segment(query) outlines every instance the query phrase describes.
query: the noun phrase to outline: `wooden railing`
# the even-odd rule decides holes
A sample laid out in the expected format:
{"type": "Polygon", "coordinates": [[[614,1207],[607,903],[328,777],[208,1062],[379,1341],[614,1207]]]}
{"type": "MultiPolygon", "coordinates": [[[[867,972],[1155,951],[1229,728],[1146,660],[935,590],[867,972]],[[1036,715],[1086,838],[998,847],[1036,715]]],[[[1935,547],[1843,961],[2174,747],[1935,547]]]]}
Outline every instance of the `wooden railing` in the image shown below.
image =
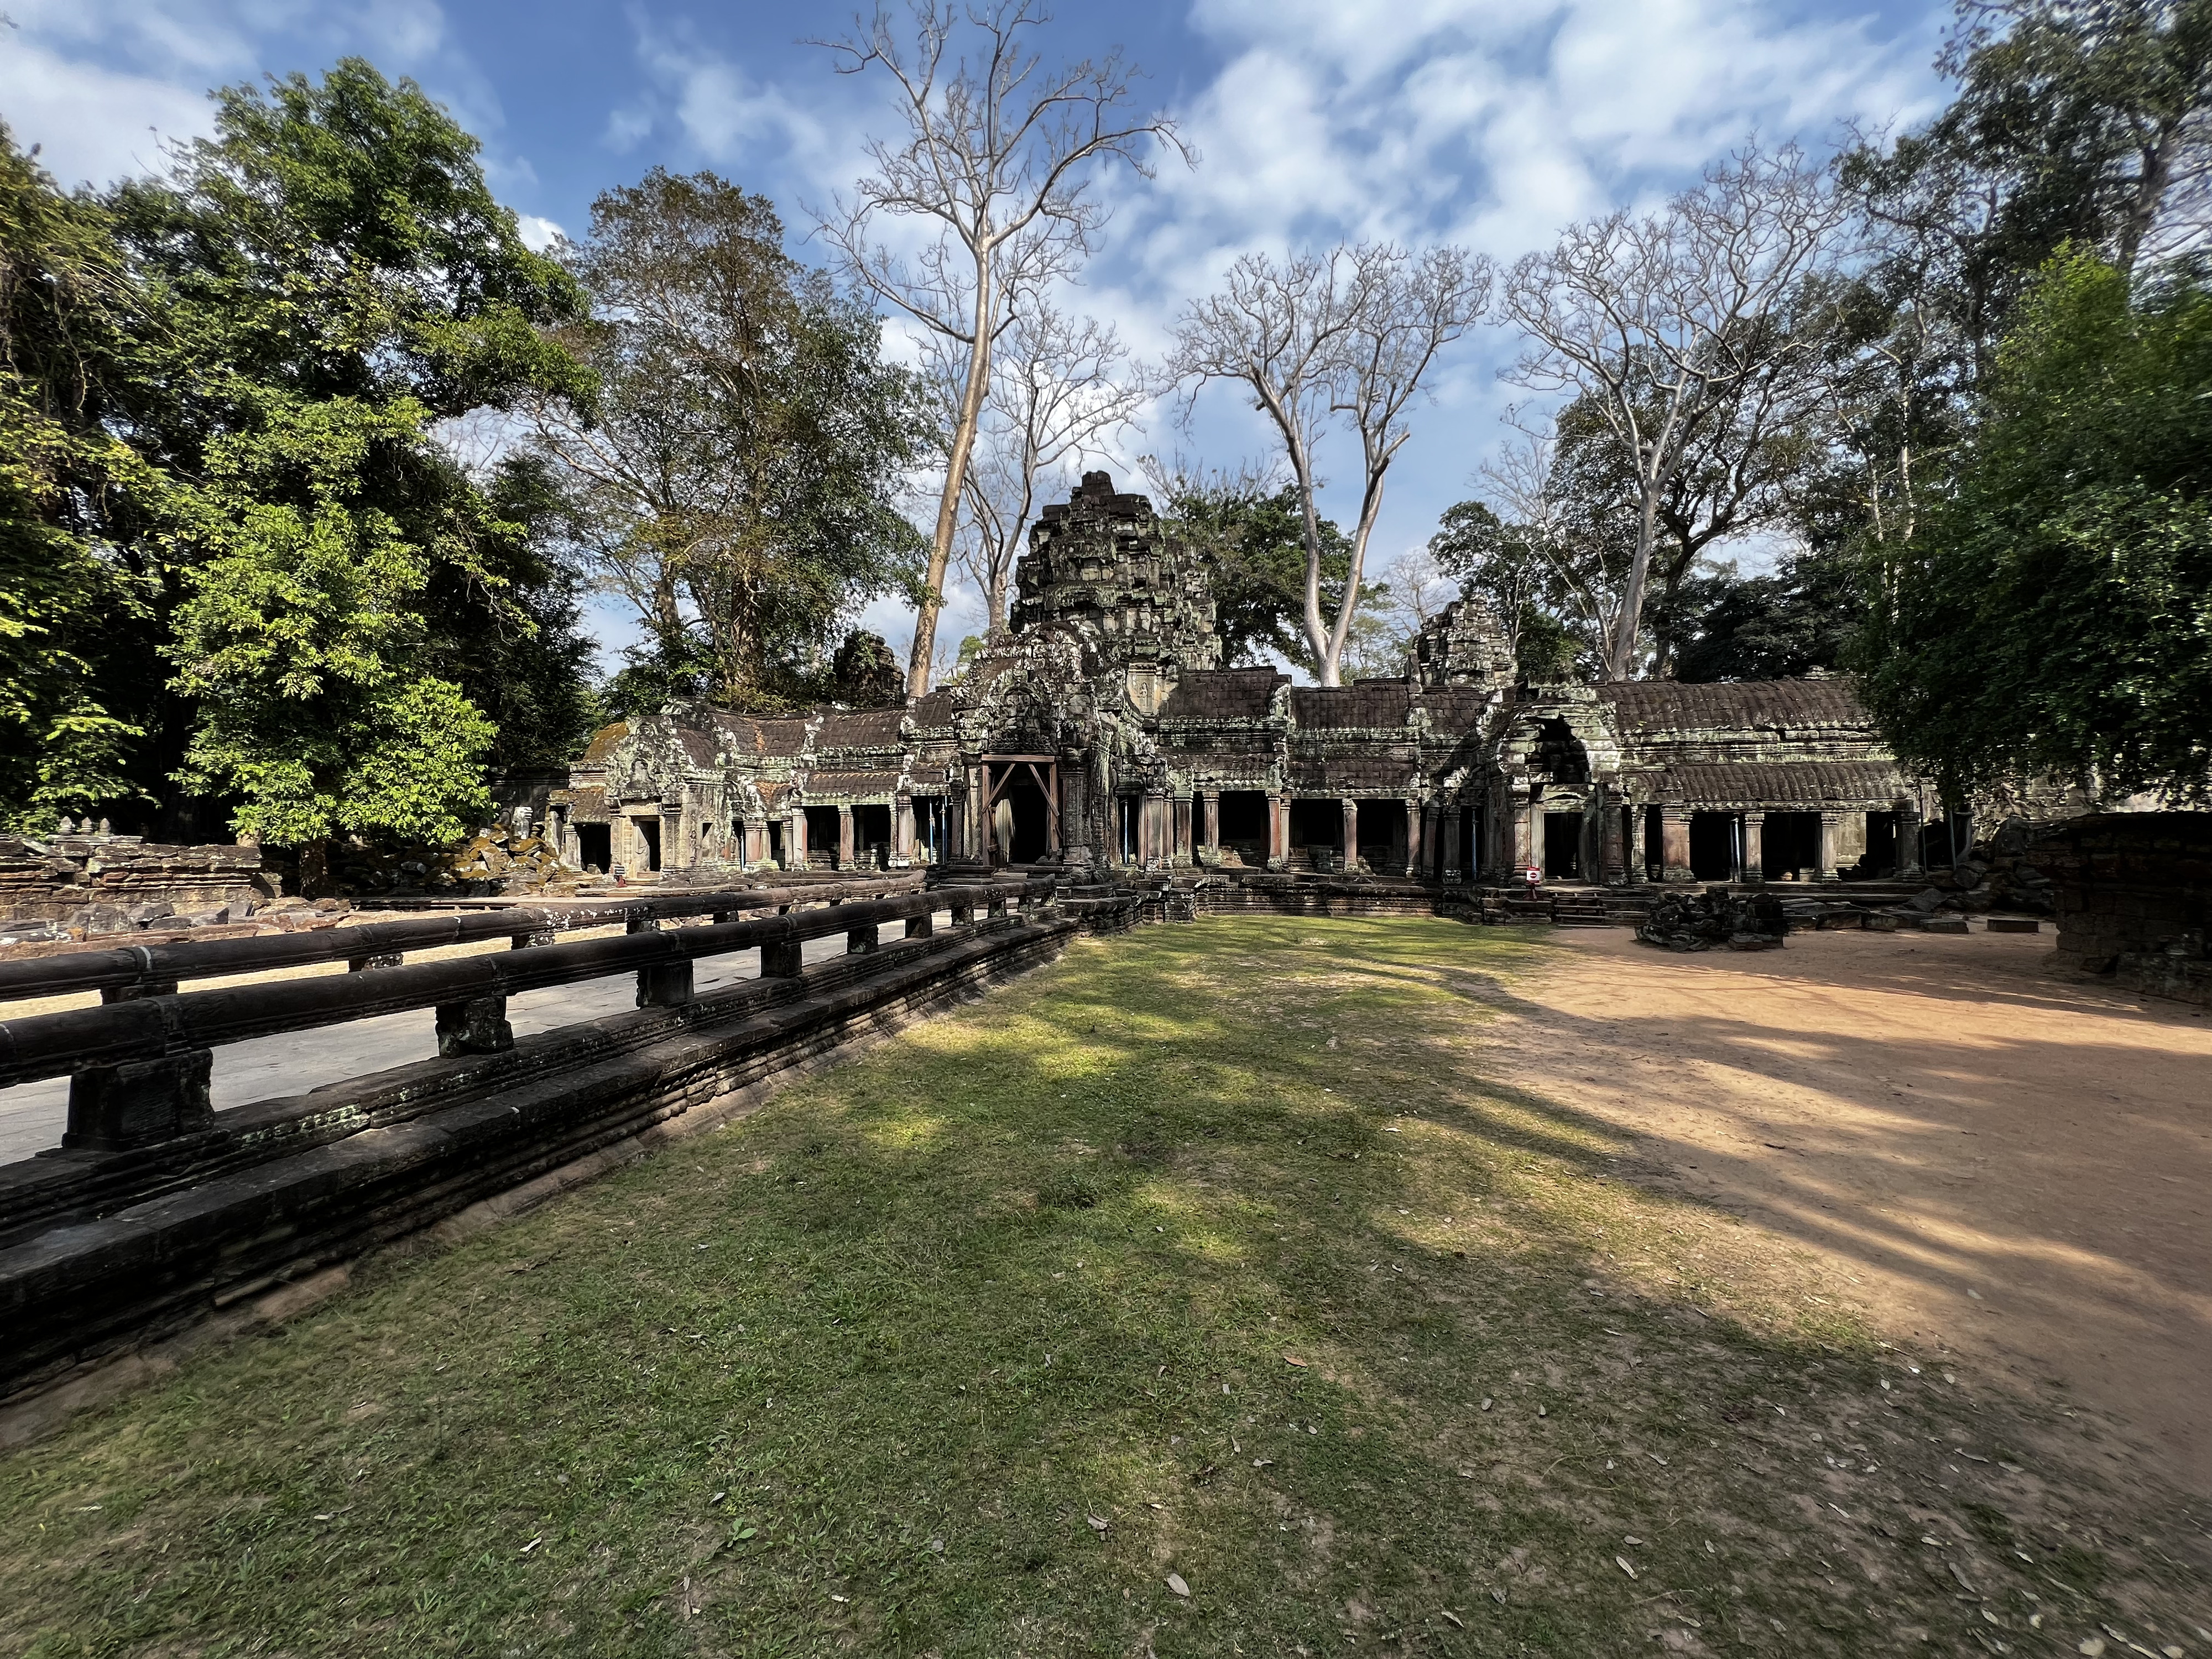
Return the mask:
{"type": "MultiPolygon", "coordinates": [[[[100,1006],[0,1022],[0,1087],[64,1075],[71,1079],[64,1148],[119,1151],[195,1133],[212,1118],[209,1091],[214,1047],[417,1009],[434,1009],[438,1054],[500,1053],[514,1045],[506,999],[520,993],[635,972],[639,1007],[688,1004],[696,960],[759,949],[763,978],[798,976],[805,941],[844,933],[848,954],[874,951],[883,925],[903,921],[908,938],[930,934],[935,913],[950,909],[955,927],[973,924],[978,908],[998,917],[1015,901],[1025,910],[1052,906],[1057,888],[1049,878],[956,884],[881,898],[844,896],[822,889],[755,890],[634,902],[626,935],[555,944],[536,942],[559,925],[550,913],[513,911],[343,929],[350,939],[322,934],[98,953],[137,960],[106,969],[128,994],[100,1006]],[[173,988],[177,979],[345,958],[374,945],[413,949],[504,934],[514,935],[517,950],[352,973],[182,993],[173,988]],[[821,908],[663,931],[661,917],[820,902],[821,908]],[[263,948],[252,966],[229,966],[235,956],[207,957],[235,945],[263,948]],[[277,955],[270,947],[320,946],[320,954],[277,955]],[[365,939],[387,927],[399,932],[392,939],[365,939]]],[[[601,926],[616,918],[602,911],[567,926],[601,926]]],[[[69,957],[24,964],[52,970],[69,957]]],[[[70,989],[94,988],[81,978],[70,989]]]]}

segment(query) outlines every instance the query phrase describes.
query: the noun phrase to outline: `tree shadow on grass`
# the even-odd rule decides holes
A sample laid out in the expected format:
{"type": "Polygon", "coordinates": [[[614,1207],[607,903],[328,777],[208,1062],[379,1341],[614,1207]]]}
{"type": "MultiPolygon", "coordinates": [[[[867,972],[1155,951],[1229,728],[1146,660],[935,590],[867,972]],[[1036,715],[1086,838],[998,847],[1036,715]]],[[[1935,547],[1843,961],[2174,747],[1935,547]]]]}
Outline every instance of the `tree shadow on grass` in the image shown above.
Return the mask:
{"type": "Polygon", "coordinates": [[[1729,1219],[1623,1182],[1613,1129],[1468,1068],[1467,1001],[1424,964],[1513,975],[1530,945],[1441,925],[1232,919],[1078,946],[1061,963],[793,1090],[750,1121],[662,1154],[447,1256],[388,1265],[346,1300],[0,1462],[0,1631],[39,1653],[245,1648],[319,1652],[1474,1653],[1868,1653],[1928,1635],[1938,1652],[2124,1620],[2176,1632],[2194,1569],[2160,1566],[2142,1502],[1998,1459],[1997,1419],[1836,1316],[1711,1316],[1623,1273],[1633,1253],[1730,1249],[1729,1219]]]}

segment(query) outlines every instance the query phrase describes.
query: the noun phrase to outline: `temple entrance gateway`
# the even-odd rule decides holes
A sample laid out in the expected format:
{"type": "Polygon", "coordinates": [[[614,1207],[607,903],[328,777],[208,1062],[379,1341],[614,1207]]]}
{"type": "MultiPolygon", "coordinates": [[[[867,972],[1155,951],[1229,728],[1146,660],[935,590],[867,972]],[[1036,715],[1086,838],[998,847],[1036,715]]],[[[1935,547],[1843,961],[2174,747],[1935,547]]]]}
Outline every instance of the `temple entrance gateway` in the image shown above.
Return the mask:
{"type": "Polygon", "coordinates": [[[987,756],[983,766],[986,784],[985,823],[991,864],[1035,864],[1058,854],[1061,846],[1058,810],[1059,783],[1057,758],[1048,755],[987,756]]]}
{"type": "Polygon", "coordinates": [[[604,873],[611,862],[610,825],[605,823],[581,823],[574,826],[580,862],[586,867],[604,873]]]}

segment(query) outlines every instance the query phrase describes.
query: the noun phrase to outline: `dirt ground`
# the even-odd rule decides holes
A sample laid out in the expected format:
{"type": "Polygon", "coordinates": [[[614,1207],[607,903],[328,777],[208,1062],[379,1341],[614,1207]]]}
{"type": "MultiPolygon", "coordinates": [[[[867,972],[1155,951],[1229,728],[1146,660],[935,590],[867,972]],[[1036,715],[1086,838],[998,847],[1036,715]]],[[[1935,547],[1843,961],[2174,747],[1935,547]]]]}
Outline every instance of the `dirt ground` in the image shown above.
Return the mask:
{"type": "Polygon", "coordinates": [[[1673,955],[1640,944],[1621,931],[1557,933],[1565,951],[1546,969],[1498,993],[1518,1083],[1633,1136],[1651,1176],[1681,1196],[1735,1213],[1821,1261],[1838,1292],[1881,1329],[1949,1350],[1994,1382],[2049,1397],[2052,1384],[2130,1437],[2168,1481],[2191,1495],[2212,1495],[2212,1021],[2203,1011],[2050,978],[2040,971],[2050,937],[1801,933],[1779,952],[1673,955]]]}

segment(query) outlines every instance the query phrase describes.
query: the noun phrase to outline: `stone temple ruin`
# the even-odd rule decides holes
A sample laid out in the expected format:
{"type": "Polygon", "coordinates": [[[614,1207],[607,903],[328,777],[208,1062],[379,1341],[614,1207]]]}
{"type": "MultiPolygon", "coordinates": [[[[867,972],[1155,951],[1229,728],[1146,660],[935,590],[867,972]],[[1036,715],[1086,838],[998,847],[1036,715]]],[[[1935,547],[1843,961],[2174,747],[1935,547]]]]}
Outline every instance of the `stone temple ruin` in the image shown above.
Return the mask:
{"type": "Polygon", "coordinates": [[[543,810],[567,863],[674,881],[774,868],[1041,868],[1079,877],[1271,872],[1458,885],[1510,885],[1535,869],[1548,881],[1627,888],[1647,883],[1920,876],[1936,796],[1929,782],[1902,771],[1844,678],[1714,684],[1517,684],[1503,630],[1480,600],[1455,603],[1418,635],[1406,676],[1328,689],[1295,686],[1274,667],[1223,667],[1205,563],[1149,502],[1095,471],[1033,527],[1011,620],[961,677],[906,706],[767,717],[685,707],[601,731],[543,810]]]}

